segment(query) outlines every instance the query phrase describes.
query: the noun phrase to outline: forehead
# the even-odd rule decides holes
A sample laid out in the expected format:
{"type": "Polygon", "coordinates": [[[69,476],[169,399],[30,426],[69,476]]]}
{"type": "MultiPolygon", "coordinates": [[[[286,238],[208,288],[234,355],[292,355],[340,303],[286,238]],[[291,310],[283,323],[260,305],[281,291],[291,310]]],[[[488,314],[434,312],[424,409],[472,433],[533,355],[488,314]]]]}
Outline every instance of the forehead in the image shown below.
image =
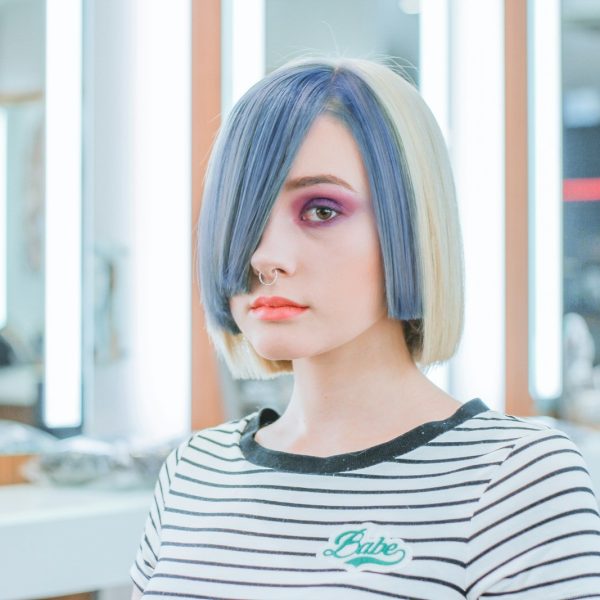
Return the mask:
{"type": "Polygon", "coordinates": [[[323,114],[315,119],[301,145],[292,164],[287,181],[318,175],[329,175],[347,182],[355,192],[361,195],[368,196],[369,192],[367,176],[364,164],[359,147],[349,130],[341,121],[328,114],[323,114]]]}

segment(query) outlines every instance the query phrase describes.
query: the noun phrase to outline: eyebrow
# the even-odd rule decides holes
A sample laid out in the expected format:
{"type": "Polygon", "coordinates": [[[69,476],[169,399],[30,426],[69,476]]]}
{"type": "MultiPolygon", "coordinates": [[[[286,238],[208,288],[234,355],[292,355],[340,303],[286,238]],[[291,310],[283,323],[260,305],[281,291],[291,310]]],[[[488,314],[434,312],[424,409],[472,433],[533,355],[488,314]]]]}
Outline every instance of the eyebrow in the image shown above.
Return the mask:
{"type": "Polygon", "coordinates": [[[293,190],[323,183],[327,183],[341,186],[355,192],[354,188],[344,180],[333,175],[327,174],[319,174],[317,175],[305,176],[286,181],[284,188],[287,192],[293,190]]]}

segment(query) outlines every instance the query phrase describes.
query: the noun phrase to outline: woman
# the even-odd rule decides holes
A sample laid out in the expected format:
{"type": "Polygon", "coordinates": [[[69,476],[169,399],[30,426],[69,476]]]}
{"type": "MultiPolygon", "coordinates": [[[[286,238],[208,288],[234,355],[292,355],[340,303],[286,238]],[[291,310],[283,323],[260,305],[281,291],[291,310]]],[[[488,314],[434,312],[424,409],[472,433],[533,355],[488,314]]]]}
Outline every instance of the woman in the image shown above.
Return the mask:
{"type": "Polygon", "coordinates": [[[430,111],[411,84],[385,66],[368,61],[311,59],[290,63],[262,79],[237,103],[220,132],[211,155],[199,225],[199,274],[208,333],[236,378],[270,378],[287,372],[294,375],[293,392],[283,415],[269,408],[193,434],[166,459],[155,488],[155,498],[131,573],[135,596],[260,599],[393,597],[398,598],[600,598],[600,519],[590,477],[578,449],[563,432],[492,410],[479,398],[462,403],[434,385],[421,371],[454,355],[462,331],[463,295],[461,240],[449,162],[443,139],[430,111]]]}

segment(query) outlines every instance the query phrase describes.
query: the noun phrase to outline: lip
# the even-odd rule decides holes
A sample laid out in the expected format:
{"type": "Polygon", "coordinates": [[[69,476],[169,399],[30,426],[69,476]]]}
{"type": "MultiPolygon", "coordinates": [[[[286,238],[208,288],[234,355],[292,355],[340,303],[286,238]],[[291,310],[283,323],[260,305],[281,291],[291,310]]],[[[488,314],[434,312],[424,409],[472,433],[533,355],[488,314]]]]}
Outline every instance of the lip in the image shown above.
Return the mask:
{"type": "Polygon", "coordinates": [[[286,307],[303,308],[303,309],[308,307],[299,304],[287,298],[276,296],[264,297],[266,296],[261,296],[256,299],[250,306],[251,309],[255,309],[261,307],[277,308],[286,307]]]}
{"type": "Polygon", "coordinates": [[[254,317],[266,321],[278,321],[292,318],[299,315],[308,310],[308,307],[299,304],[285,297],[273,296],[260,296],[252,303],[250,313],[254,317]]]}
{"type": "Polygon", "coordinates": [[[276,321],[290,319],[299,315],[308,310],[308,307],[304,307],[287,305],[275,307],[273,307],[262,305],[250,310],[250,314],[256,318],[267,321],[276,321]]]}

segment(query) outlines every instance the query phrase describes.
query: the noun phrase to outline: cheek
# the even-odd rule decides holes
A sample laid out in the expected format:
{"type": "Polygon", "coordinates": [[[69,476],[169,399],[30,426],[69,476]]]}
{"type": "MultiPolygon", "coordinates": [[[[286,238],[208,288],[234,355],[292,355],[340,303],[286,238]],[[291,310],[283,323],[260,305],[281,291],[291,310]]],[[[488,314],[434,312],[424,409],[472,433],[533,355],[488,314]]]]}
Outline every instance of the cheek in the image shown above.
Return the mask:
{"type": "Polygon", "coordinates": [[[345,244],[332,256],[333,260],[325,261],[326,268],[324,274],[324,278],[326,289],[330,290],[331,305],[344,312],[346,308],[351,312],[362,311],[370,314],[381,309],[382,302],[385,302],[385,289],[382,257],[379,246],[379,239],[376,231],[367,231],[363,230],[352,237],[352,242],[345,244]]]}
{"type": "Polygon", "coordinates": [[[369,227],[363,227],[361,232],[356,234],[353,253],[356,266],[357,275],[367,282],[371,285],[375,283],[382,283],[383,275],[382,271],[383,265],[380,247],[378,232],[374,223],[369,223],[369,227]]]}
{"type": "MultiPolygon", "coordinates": [[[[361,284],[360,288],[365,301],[370,304],[374,309],[380,306],[385,294],[385,284],[382,257],[378,246],[368,248],[371,252],[363,254],[359,275],[361,279],[361,284]]],[[[378,238],[374,241],[378,244],[378,238]]]]}
{"type": "Polygon", "coordinates": [[[242,305],[243,307],[243,302],[242,298],[238,297],[234,297],[229,300],[229,307],[233,318],[236,323],[239,327],[242,324],[241,319],[243,310],[242,305]]]}

